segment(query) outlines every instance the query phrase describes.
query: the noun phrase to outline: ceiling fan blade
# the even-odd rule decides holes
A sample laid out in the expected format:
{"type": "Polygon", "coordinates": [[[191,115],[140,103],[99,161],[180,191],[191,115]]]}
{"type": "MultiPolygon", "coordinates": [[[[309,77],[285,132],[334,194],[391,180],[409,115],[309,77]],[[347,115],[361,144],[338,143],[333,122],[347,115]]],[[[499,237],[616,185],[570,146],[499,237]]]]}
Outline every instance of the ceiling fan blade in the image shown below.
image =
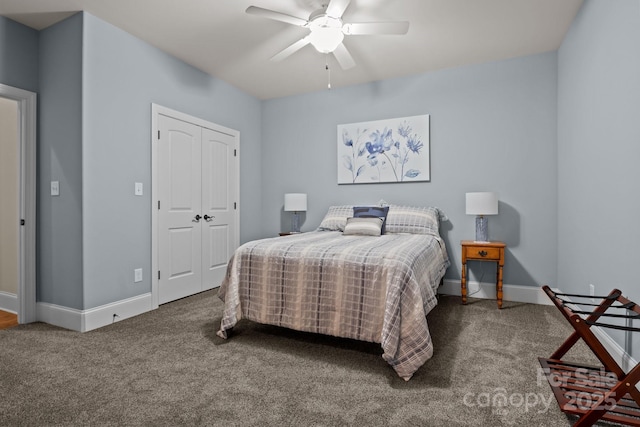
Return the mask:
{"type": "Polygon", "coordinates": [[[305,46],[310,43],[308,37],[299,40],[275,55],[270,59],[273,61],[280,61],[291,55],[305,46]]]}
{"type": "Polygon", "coordinates": [[[356,66],[355,62],[353,58],[343,43],[340,43],[337,48],[333,52],[334,56],[343,70],[347,70],[356,66]]]}
{"type": "Polygon", "coordinates": [[[264,17],[270,19],[279,21],[294,25],[303,27],[307,25],[308,21],[303,19],[282,13],[258,7],[254,6],[250,6],[246,9],[246,13],[264,17]]]}
{"type": "Polygon", "coordinates": [[[388,22],[366,23],[348,23],[343,26],[343,32],[347,35],[403,35],[407,33],[409,28],[409,22],[403,21],[396,22],[388,22]]]}
{"type": "Polygon", "coordinates": [[[341,18],[346,9],[350,3],[351,0],[331,0],[328,5],[326,10],[326,14],[331,17],[337,18],[341,18]]]}

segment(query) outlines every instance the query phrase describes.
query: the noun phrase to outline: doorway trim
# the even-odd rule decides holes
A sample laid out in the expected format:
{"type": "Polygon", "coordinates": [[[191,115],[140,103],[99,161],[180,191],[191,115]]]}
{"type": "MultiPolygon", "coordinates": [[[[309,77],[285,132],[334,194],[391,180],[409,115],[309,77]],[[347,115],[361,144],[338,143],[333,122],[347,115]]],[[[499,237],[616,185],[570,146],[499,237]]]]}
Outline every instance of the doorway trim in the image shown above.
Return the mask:
{"type": "MultiPolygon", "coordinates": [[[[158,188],[158,175],[159,171],[158,160],[158,149],[157,145],[159,129],[159,116],[162,115],[193,124],[205,128],[236,137],[238,142],[237,154],[238,162],[240,158],[240,135],[239,131],[221,126],[211,122],[153,103],[151,105],[151,156],[151,281],[152,309],[157,309],[159,306],[159,281],[157,273],[159,271],[158,252],[159,239],[158,232],[158,213],[157,204],[159,199],[158,188]]],[[[236,224],[234,236],[235,247],[239,246],[240,214],[240,205],[235,210],[235,222],[236,224]]],[[[236,194],[239,200],[240,194],[240,167],[236,167],[236,176],[234,177],[236,184],[236,194]]]]}
{"type": "Polygon", "coordinates": [[[19,211],[20,219],[24,221],[24,225],[19,227],[19,265],[18,302],[18,322],[22,324],[37,321],[36,302],[36,134],[37,94],[32,92],[6,85],[0,83],[0,97],[15,100],[18,104],[19,127],[18,131],[19,135],[19,211]]]}

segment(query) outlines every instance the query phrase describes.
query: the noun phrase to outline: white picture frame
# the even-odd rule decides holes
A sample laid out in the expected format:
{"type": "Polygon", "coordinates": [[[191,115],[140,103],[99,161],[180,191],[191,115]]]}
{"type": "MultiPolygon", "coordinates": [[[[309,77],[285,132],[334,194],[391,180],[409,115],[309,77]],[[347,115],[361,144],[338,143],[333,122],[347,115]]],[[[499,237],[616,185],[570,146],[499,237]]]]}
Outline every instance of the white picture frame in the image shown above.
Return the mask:
{"type": "Polygon", "coordinates": [[[430,181],[430,115],[425,115],[337,125],[337,176],[338,184],[421,182],[430,181]]]}

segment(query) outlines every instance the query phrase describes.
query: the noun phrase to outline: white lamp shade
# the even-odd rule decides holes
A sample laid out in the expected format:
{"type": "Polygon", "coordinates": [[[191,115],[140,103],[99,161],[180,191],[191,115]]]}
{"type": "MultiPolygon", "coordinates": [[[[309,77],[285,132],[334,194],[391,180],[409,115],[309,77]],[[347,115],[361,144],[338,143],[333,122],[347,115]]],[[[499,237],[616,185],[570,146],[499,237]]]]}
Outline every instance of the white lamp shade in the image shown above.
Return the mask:
{"type": "Polygon", "coordinates": [[[498,214],[498,197],[497,193],[489,192],[473,192],[471,193],[466,193],[466,214],[471,215],[494,215],[498,214]]]}
{"type": "Polygon", "coordinates": [[[284,210],[287,211],[292,211],[301,212],[307,210],[307,195],[303,193],[285,193],[284,210]]]}

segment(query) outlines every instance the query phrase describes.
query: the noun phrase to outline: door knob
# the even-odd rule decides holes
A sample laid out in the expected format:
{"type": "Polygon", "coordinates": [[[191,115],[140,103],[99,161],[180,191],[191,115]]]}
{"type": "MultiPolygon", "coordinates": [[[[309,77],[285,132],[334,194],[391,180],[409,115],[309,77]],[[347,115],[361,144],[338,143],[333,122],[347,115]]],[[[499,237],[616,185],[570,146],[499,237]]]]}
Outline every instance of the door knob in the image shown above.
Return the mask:
{"type": "Polygon", "coordinates": [[[208,222],[209,222],[216,217],[214,216],[208,216],[206,213],[203,218],[208,222]]]}
{"type": "Polygon", "coordinates": [[[194,219],[194,222],[199,222],[199,221],[202,217],[198,214],[197,214],[194,219]]]}

